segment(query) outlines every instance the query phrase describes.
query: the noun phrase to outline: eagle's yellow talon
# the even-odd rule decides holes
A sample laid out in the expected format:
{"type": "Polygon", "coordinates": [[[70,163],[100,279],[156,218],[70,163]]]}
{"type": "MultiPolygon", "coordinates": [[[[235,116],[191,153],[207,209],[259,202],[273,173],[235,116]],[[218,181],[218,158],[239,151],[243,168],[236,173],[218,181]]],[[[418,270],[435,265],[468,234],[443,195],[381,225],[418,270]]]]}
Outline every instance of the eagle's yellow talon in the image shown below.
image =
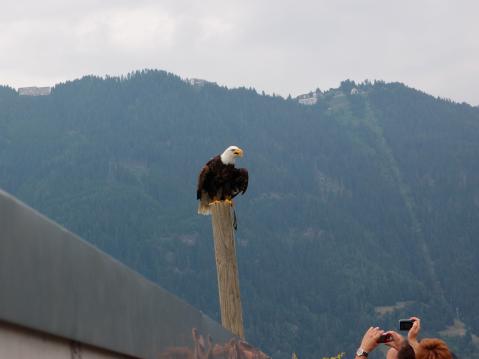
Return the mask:
{"type": "Polygon", "coordinates": [[[233,206],[233,201],[230,199],[226,199],[225,202],[231,206],[233,206]]]}

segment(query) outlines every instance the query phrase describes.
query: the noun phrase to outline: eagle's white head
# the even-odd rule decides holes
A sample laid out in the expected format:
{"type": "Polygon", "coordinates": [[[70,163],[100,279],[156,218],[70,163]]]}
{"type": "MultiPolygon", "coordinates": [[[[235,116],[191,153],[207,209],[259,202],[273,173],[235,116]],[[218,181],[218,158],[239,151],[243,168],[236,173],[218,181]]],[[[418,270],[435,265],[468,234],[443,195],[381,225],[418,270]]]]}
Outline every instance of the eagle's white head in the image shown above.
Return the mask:
{"type": "Polygon", "coordinates": [[[229,146],[221,155],[221,160],[223,164],[234,164],[237,157],[243,157],[244,153],[242,149],[236,146],[229,146]]]}

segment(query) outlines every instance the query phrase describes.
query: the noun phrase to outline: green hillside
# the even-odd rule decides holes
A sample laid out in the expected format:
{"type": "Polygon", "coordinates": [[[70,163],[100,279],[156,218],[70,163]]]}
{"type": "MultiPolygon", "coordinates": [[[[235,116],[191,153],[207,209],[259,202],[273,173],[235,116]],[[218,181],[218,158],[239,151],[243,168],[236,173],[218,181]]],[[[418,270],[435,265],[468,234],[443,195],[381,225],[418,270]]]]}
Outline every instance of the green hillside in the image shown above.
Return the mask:
{"type": "Polygon", "coordinates": [[[194,86],[167,72],[141,71],[122,78],[86,78],[57,85],[49,96],[24,97],[7,87],[0,87],[0,187],[6,190],[218,320],[219,318],[214,255],[209,218],[196,215],[195,181],[202,164],[231,144],[240,145],[246,152],[239,164],[250,171],[250,185],[247,194],[237,200],[238,230],[238,260],[247,339],[277,358],[289,358],[294,350],[300,359],[319,358],[345,351],[350,358],[366,328],[374,324],[395,330],[397,319],[415,314],[423,318],[424,336],[437,336],[454,323],[465,326],[465,336],[443,336],[463,357],[478,358],[479,346],[479,241],[479,109],[436,98],[397,83],[363,83],[343,82],[339,88],[318,94],[318,103],[309,107],[290,99],[262,95],[251,89],[229,89],[209,83],[194,86]]]}

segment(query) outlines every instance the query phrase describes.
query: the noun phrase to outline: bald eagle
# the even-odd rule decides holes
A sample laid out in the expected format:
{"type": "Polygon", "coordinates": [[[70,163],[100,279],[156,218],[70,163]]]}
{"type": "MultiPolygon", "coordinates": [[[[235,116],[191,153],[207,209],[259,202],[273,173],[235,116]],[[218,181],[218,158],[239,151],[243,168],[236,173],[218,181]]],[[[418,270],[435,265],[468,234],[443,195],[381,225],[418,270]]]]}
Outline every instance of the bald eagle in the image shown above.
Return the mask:
{"type": "Polygon", "coordinates": [[[235,161],[237,157],[243,157],[243,150],[236,146],[230,146],[220,155],[215,156],[205,164],[200,173],[198,178],[197,193],[197,199],[199,200],[198,213],[205,215],[210,214],[209,204],[213,202],[218,201],[227,201],[231,204],[233,198],[239,194],[244,194],[248,186],[248,171],[243,168],[235,168],[235,161]]]}

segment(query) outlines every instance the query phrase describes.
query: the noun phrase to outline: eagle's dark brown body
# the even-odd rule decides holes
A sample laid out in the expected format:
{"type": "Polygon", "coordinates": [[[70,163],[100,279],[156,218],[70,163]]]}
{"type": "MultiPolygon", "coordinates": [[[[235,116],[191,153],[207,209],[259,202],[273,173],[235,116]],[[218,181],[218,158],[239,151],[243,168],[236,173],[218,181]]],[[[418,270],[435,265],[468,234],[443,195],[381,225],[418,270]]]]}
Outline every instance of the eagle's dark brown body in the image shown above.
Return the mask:
{"type": "Polygon", "coordinates": [[[235,168],[234,164],[224,164],[221,159],[220,154],[208,161],[201,171],[198,179],[197,194],[197,198],[200,202],[199,204],[198,213],[203,214],[209,214],[209,204],[216,200],[230,200],[239,194],[244,194],[248,186],[248,171],[243,168],[235,168]]]}

